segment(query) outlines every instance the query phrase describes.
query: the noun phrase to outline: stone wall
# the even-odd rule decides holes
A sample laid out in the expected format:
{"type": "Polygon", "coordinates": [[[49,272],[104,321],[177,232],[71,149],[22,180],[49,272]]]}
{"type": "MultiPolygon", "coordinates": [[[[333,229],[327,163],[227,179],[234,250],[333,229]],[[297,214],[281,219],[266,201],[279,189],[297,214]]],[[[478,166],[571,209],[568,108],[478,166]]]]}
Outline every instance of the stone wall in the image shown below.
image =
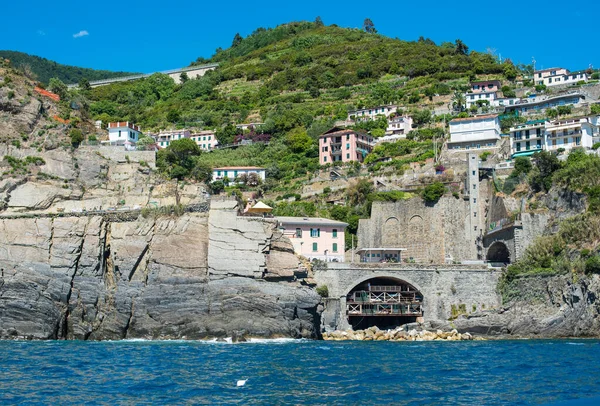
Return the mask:
{"type": "Polygon", "coordinates": [[[152,168],[156,168],[156,162],[155,158],[156,154],[154,151],[126,151],[123,147],[113,146],[101,146],[97,147],[80,147],[84,149],[87,148],[116,163],[125,163],[132,162],[139,163],[140,161],[144,161],[152,168]]]}
{"type": "Polygon", "coordinates": [[[349,328],[345,314],[346,302],[346,295],[357,285],[367,280],[378,277],[389,277],[404,281],[412,285],[422,293],[424,298],[423,305],[425,321],[439,320],[447,320],[453,316],[453,308],[455,314],[462,309],[468,314],[483,310],[497,308],[501,303],[496,288],[501,271],[474,266],[457,265],[429,266],[386,264],[339,264],[329,263],[327,269],[315,270],[314,277],[318,285],[327,285],[329,293],[329,298],[326,302],[326,307],[322,317],[322,325],[326,331],[349,328]]]}
{"type": "Polygon", "coordinates": [[[462,199],[444,196],[436,204],[425,204],[421,198],[417,198],[396,202],[373,202],[371,219],[363,219],[359,220],[358,237],[358,248],[394,247],[407,249],[403,253],[404,258],[412,258],[419,263],[428,263],[443,264],[448,259],[455,261],[477,259],[477,252],[475,244],[467,243],[470,232],[469,209],[469,202],[462,199]]]}

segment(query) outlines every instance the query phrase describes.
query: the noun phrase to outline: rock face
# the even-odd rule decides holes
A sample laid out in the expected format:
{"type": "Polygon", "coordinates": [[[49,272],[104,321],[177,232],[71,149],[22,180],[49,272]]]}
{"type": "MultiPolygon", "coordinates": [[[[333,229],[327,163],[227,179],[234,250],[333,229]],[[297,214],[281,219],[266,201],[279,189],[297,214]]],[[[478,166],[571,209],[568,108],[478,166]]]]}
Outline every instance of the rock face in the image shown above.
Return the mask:
{"type": "MultiPolygon", "coordinates": [[[[441,330],[431,331],[421,329],[417,322],[416,324],[419,329],[408,329],[409,325],[405,325],[392,330],[381,330],[376,326],[363,330],[351,331],[353,330],[343,331],[335,331],[323,334],[323,339],[331,341],[344,341],[348,340],[359,341],[449,341],[464,341],[473,340],[474,338],[469,332],[460,333],[455,329],[445,332],[441,330]]],[[[481,339],[480,337],[475,339],[481,339]]]]}
{"type": "Polygon", "coordinates": [[[235,210],[212,218],[202,213],[191,213],[181,216],[112,223],[100,217],[84,217],[0,219],[0,338],[22,337],[38,339],[72,339],[181,338],[197,339],[228,336],[293,337],[317,337],[319,320],[316,312],[319,296],[283,268],[271,268],[271,256],[280,257],[275,263],[291,264],[295,257],[290,253],[271,244],[271,239],[276,232],[272,224],[253,221],[241,226],[236,225],[235,210]],[[276,274],[282,270],[277,282],[270,282],[262,276],[276,274]],[[233,243],[242,241],[241,255],[230,253],[235,250],[233,243]],[[209,241],[223,241],[223,245],[209,248],[209,241]],[[209,230],[219,226],[218,232],[212,236],[209,230]]]}
{"type": "Polygon", "coordinates": [[[460,331],[496,336],[509,335],[527,337],[552,338],[565,337],[600,337],[600,275],[595,275],[574,281],[570,275],[533,277],[514,280],[509,287],[512,299],[499,310],[480,312],[456,319],[451,323],[433,323],[428,327],[437,328],[446,328],[452,325],[460,331]]]}

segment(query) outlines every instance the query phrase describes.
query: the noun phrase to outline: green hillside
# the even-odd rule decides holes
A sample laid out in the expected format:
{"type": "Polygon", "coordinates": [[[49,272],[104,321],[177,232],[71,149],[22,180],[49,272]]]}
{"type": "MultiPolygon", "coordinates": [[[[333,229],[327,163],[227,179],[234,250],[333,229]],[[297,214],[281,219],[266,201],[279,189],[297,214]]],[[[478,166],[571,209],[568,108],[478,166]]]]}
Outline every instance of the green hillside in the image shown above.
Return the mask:
{"type": "Polygon", "coordinates": [[[16,51],[0,50],[0,56],[10,60],[12,65],[19,69],[28,69],[34,76],[37,81],[48,84],[50,79],[55,77],[68,84],[73,83],[77,83],[84,78],[90,81],[131,75],[135,73],[123,72],[117,72],[84,68],[60,64],[56,62],[40,57],[16,51]]]}
{"type": "Polygon", "coordinates": [[[215,128],[246,121],[261,121],[267,124],[264,131],[278,135],[300,126],[308,128],[316,121],[345,118],[350,109],[394,102],[415,109],[433,108],[448,101],[433,98],[443,96],[449,99],[455,90],[466,91],[469,80],[477,76],[500,77],[506,72],[517,74],[513,64],[500,64],[492,55],[469,51],[466,45],[459,40],[438,45],[427,39],[408,42],[358,30],[307,22],[296,22],[269,29],[260,28],[246,38],[236,37],[231,48],[217,51],[210,61],[200,58],[194,63],[220,62],[219,68],[199,80],[190,80],[179,86],[160,74],[140,81],[114,84],[93,89],[90,94],[93,117],[105,120],[126,119],[140,123],[144,128],[157,128],[169,126],[188,126],[215,128]]]}

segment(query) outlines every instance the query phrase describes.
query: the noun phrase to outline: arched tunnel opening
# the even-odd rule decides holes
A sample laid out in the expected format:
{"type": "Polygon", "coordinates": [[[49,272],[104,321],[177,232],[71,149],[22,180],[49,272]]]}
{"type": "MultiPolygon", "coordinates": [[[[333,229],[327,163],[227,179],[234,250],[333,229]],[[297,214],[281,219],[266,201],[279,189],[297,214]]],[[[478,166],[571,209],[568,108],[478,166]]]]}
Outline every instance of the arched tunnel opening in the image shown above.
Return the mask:
{"type": "Polygon", "coordinates": [[[486,258],[488,262],[492,263],[501,264],[510,264],[510,252],[508,248],[505,243],[499,241],[495,241],[488,249],[486,258]]]}
{"type": "Polygon", "coordinates": [[[381,329],[392,329],[405,324],[422,320],[423,314],[423,296],[414,286],[400,279],[381,277],[377,277],[363,282],[354,287],[346,297],[346,313],[350,324],[354,330],[360,330],[375,326],[381,329]]]}

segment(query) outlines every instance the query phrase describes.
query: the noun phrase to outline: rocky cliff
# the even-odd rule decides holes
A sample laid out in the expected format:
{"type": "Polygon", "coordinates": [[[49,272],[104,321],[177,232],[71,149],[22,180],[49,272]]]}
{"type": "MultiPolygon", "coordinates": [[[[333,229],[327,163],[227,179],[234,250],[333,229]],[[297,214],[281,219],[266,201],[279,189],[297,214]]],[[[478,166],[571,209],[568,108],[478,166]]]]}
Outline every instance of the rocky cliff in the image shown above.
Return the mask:
{"type": "Polygon", "coordinates": [[[432,322],[430,327],[443,328],[456,328],[460,331],[501,337],[506,336],[545,338],[578,337],[600,337],[600,275],[585,276],[578,279],[570,275],[560,275],[558,276],[540,276],[519,278],[501,288],[511,296],[499,309],[474,313],[467,316],[461,316],[450,322],[432,322]]]}
{"type": "Polygon", "coordinates": [[[0,220],[0,338],[22,337],[40,339],[62,339],[184,338],[195,339],[226,336],[295,337],[315,337],[318,333],[315,327],[318,323],[317,308],[319,297],[303,283],[302,275],[297,275],[298,261],[292,253],[289,241],[284,241],[272,224],[259,221],[237,221],[234,207],[230,204],[214,216],[221,223],[212,225],[208,213],[189,213],[180,217],[142,218],[127,222],[111,222],[102,217],[26,218],[0,220]],[[245,240],[239,251],[228,245],[210,257],[209,239],[226,241],[245,240]],[[219,226],[219,232],[211,235],[209,228],[219,226]]]}

